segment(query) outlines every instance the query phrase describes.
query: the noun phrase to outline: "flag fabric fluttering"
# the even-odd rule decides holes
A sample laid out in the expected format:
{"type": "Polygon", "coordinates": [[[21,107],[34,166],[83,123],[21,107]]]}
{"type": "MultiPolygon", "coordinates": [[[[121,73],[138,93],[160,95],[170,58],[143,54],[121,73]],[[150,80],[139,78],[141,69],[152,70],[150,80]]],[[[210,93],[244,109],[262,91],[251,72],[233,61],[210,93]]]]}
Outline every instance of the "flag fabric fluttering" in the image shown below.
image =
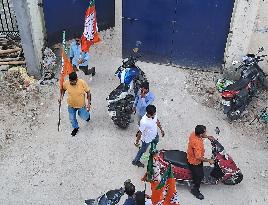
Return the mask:
{"type": "Polygon", "coordinates": [[[156,149],[156,144],[152,142],[151,145],[149,152],[150,153],[147,166],[146,179],[147,182],[149,182],[153,181],[154,175],[154,162],[153,158],[154,152],[156,149]]]}
{"type": "Polygon", "coordinates": [[[89,49],[91,45],[100,41],[100,39],[98,31],[96,13],[95,4],[95,0],[90,0],[90,3],[85,15],[85,19],[84,30],[83,34],[81,38],[81,50],[84,52],[88,52],[89,49]]]}
{"type": "Polygon", "coordinates": [[[60,75],[60,79],[59,81],[61,90],[63,88],[64,78],[68,75],[73,72],[73,68],[69,58],[67,56],[63,48],[62,50],[62,54],[63,64],[63,68],[60,75]]]}
{"type": "Polygon", "coordinates": [[[163,189],[156,189],[161,179],[160,170],[160,165],[155,155],[157,152],[156,148],[156,144],[152,142],[151,145],[149,152],[150,153],[147,166],[147,171],[145,175],[142,180],[145,181],[150,182],[152,192],[151,199],[153,205],[155,205],[160,201],[161,201],[163,197],[162,196],[163,189]]]}
{"type": "Polygon", "coordinates": [[[152,197],[152,201],[153,205],[179,205],[179,199],[178,194],[176,190],[176,182],[173,174],[172,167],[170,164],[168,168],[166,171],[163,175],[161,180],[156,186],[152,187],[152,196],[155,195],[154,196],[154,201],[152,197]]]}
{"type": "Polygon", "coordinates": [[[67,51],[65,40],[65,31],[63,31],[63,35],[62,50],[62,67],[60,75],[59,84],[61,90],[63,88],[64,78],[72,72],[73,72],[73,67],[71,63],[69,58],[68,58],[66,53],[67,51]]]}

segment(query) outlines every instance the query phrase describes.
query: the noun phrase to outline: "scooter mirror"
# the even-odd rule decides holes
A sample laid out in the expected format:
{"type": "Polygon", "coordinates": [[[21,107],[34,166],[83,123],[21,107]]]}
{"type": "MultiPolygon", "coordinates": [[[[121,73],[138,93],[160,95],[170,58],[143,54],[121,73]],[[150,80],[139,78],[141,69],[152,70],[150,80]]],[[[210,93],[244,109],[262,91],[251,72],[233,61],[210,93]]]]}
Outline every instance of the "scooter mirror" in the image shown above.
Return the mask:
{"type": "Polygon", "coordinates": [[[219,135],[220,131],[219,127],[216,127],[215,130],[216,134],[219,135]]]}

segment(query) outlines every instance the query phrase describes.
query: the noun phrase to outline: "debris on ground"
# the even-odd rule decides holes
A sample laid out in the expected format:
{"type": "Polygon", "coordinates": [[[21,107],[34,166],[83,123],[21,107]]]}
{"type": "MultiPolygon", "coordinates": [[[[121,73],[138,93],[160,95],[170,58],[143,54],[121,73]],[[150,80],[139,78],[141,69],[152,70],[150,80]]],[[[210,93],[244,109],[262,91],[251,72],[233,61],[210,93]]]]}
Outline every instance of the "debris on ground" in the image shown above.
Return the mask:
{"type": "Polygon", "coordinates": [[[43,59],[42,63],[43,73],[42,77],[39,82],[40,85],[50,85],[55,84],[58,80],[59,79],[55,78],[55,70],[57,63],[57,58],[55,54],[50,48],[46,47],[43,53],[43,59]]]}
{"type": "Polygon", "coordinates": [[[190,71],[189,76],[186,81],[185,83],[187,89],[189,93],[194,95],[193,98],[200,103],[205,106],[219,110],[220,108],[221,97],[215,85],[216,82],[219,74],[215,73],[206,72],[198,71],[190,71]]]}
{"type": "Polygon", "coordinates": [[[21,44],[21,40],[19,36],[10,34],[0,34],[0,65],[23,65],[25,64],[25,60],[21,44]]]}
{"type": "Polygon", "coordinates": [[[10,116],[13,120],[8,119],[4,117],[0,119],[0,124],[5,124],[5,128],[0,132],[0,148],[2,148],[14,141],[15,138],[23,136],[32,135],[34,129],[38,129],[39,123],[39,117],[42,112],[44,112],[45,107],[51,99],[55,92],[53,86],[40,87],[37,80],[27,74],[27,68],[20,66],[17,67],[12,67],[4,71],[0,71],[0,78],[2,75],[2,81],[0,81],[0,111],[3,116],[10,116]],[[8,128],[12,127],[12,131],[8,128]]]}
{"type": "Polygon", "coordinates": [[[37,80],[35,80],[33,76],[29,76],[25,67],[21,67],[19,66],[17,67],[13,67],[8,70],[5,76],[5,83],[11,88],[19,90],[23,89],[28,91],[34,89],[36,84],[37,80]]]}
{"type": "Polygon", "coordinates": [[[42,65],[44,72],[53,72],[56,65],[56,59],[57,59],[55,54],[54,53],[50,48],[46,47],[43,53],[43,58],[42,65]]]}

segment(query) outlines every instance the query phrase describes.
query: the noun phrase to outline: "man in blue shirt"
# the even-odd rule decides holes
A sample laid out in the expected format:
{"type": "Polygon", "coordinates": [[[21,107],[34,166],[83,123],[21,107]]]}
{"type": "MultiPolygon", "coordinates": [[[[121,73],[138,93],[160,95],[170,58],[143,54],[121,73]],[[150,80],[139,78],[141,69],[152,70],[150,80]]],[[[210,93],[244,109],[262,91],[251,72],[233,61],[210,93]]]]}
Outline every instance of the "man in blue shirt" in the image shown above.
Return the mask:
{"type": "Polygon", "coordinates": [[[76,37],[74,42],[71,43],[70,47],[70,51],[69,55],[73,66],[75,71],[78,71],[78,69],[81,69],[85,74],[86,75],[92,74],[93,77],[95,74],[95,67],[92,67],[89,71],[88,66],[90,57],[88,53],[89,52],[83,52],[81,49],[81,41],[79,37],[76,37]]]}
{"type": "Polygon", "coordinates": [[[125,182],[125,192],[128,196],[128,197],[125,201],[123,205],[133,205],[137,204],[135,202],[135,187],[131,182],[127,182],[126,184],[125,182]]]}
{"type": "Polygon", "coordinates": [[[152,92],[149,91],[149,82],[143,82],[141,85],[140,90],[137,94],[136,98],[135,99],[134,106],[133,108],[134,114],[137,113],[138,120],[138,124],[139,123],[141,119],[146,113],[146,107],[151,104],[152,104],[154,100],[154,96],[152,92]]]}

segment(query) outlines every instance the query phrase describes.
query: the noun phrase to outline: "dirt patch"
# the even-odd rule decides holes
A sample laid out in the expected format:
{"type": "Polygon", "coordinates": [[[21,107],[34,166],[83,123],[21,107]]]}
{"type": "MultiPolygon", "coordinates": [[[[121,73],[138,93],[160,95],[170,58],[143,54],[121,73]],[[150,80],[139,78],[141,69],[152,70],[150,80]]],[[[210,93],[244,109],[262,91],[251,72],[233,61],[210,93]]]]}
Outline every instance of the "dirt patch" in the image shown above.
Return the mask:
{"type": "Polygon", "coordinates": [[[35,130],[40,126],[39,119],[54,95],[55,91],[53,86],[40,86],[37,81],[32,83],[29,85],[25,84],[25,81],[17,70],[13,72],[6,72],[4,75],[4,81],[0,83],[0,109],[2,117],[0,120],[1,124],[0,141],[0,149],[11,143],[18,137],[25,137],[33,135],[35,130]]]}

